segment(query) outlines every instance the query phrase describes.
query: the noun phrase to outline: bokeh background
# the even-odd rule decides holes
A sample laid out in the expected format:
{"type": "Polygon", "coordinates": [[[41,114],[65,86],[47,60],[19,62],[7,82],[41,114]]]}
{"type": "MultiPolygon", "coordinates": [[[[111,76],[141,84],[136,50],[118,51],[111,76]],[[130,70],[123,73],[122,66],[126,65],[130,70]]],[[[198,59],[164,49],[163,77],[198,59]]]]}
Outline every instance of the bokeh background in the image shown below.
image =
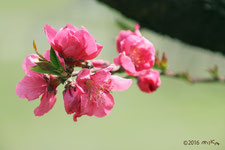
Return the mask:
{"type": "MultiPolygon", "coordinates": [[[[63,103],[62,95],[63,87],[59,88],[57,101],[53,109],[47,114],[42,117],[34,117],[33,112],[34,108],[39,105],[39,100],[29,102],[25,99],[19,99],[15,92],[16,84],[23,78],[24,74],[22,67],[23,60],[28,54],[33,53],[32,40],[36,40],[37,45],[40,52],[44,52],[49,46],[43,30],[45,24],[49,24],[58,29],[70,23],[78,27],[82,25],[86,27],[96,40],[105,47],[98,58],[100,58],[112,61],[117,55],[115,43],[115,38],[118,34],[121,28],[118,24],[118,20],[123,23],[132,27],[135,25],[135,21],[127,19],[118,12],[99,2],[92,0],[66,0],[62,1],[46,0],[31,1],[29,0],[0,0],[0,62],[1,70],[0,77],[1,81],[0,92],[0,150],[39,150],[52,149],[59,150],[63,149],[80,150],[123,150],[127,149],[132,150],[166,150],[225,150],[225,87],[224,83],[206,83],[190,84],[182,80],[165,77],[161,77],[162,85],[154,94],[146,94],[140,91],[134,81],[134,83],[130,89],[124,92],[113,93],[114,98],[116,103],[110,115],[103,118],[88,117],[84,116],[75,123],[70,116],[65,113],[63,103]],[[184,146],[183,140],[215,140],[219,142],[219,146],[208,145],[190,146],[184,146]]],[[[221,54],[208,51],[204,49],[186,44],[176,39],[173,39],[168,36],[158,34],[148,29],[142,28],[141,31],[155,46],[157,50],[166,52],[169,60],[169,69],[176,71],[188,71],[191,75],[199,77],[199,76],[208,77],[207,69],[217,64],[221,75],[225,75],[225,58],[221,54]]]]}

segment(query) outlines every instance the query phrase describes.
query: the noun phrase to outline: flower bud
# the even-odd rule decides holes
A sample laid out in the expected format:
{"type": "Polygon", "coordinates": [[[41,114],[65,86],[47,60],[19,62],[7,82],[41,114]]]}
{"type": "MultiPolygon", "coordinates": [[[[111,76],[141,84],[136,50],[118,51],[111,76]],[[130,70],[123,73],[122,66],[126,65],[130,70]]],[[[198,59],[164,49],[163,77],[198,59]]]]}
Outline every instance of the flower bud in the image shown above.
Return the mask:
{"type": "Polygon", "coordinates": [[[155,91],[161,84],[160,77],[160,73],[154,70],[150,70],[146,75],[140,76],[138,78],[138,85],[141,91],[148,93],[151,93],[155,91]]]}

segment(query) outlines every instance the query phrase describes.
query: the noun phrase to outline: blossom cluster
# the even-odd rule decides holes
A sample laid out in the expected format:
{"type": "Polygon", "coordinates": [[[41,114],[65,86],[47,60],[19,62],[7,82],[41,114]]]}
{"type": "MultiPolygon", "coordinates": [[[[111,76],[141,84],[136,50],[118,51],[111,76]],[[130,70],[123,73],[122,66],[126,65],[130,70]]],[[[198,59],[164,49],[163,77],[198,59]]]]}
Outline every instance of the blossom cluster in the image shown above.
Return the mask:
{"type": "Polygon", "coordinates": [[[23,69],[26,74],[24,78],[16,85],[16,92],[19,97],[28,99],[30,101],[41,97],[40,104],[34,111],[35,116],[42,116],[53,108],[56,101],[57,87],[61,84],[63,84],[65,88],[63,92],[64,106],[67,114],[73,114],[73,120],[77,122],[77,118],[85,115],[90,116],[103,117],[109,114],[114,105],[114,100],[112,95],[112,91],[123,91],[128,89],[131,85],[133,80],[128,77],[134,77],[137,81],[139,88],[144,92],[151,93],[157,89],[160,85],[160,75],[157,71],[152,70],[155,60],[155,50],[153,44],[141,35],[139,29],[139,25],[136,25],[135,32],[122,30],[116,39],[117,45],[117,50],[119,54],[114,60],[114,64],[103,60],[94,60],[102,50],[103,46],[97,43],[87,29],[83,27],[79,29],[69,23],[58,31],[49,25],[45,25],[44,31],[51,48],[45,51],[45,52],[42,56],[38,51],[35,42],[33,44],[36,54],[29,54],[24,60],[23,65],[23,69]],[[124,78],[116,75],[124,71],[129,75],[124,78]],[[74,71],[75,67],[81,69],[78,71],[74,71]]]}

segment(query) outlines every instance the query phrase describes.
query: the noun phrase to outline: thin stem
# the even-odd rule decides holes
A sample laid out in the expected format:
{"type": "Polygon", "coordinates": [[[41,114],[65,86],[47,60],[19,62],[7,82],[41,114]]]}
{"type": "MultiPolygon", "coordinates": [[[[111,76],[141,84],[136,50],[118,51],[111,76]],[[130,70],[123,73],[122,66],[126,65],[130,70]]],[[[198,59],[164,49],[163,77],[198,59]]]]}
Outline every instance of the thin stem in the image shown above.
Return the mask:
{"type": "Polygon", "coordinates": [[[167,70],[166,72],[161,72],[160,74],[163,76],[171,77],[175,78],[184,79],[190,82],[191,83],[204,83],[219,82],[223,82],[221,83],[225,82],[225,78],[223,77],[212,78],[212,77],[210,78],[209,76],[208,78],[204,77],[193,77],[189,75],[190,74],[183,72],[185,73],[178,73],[171,71],[167,70]]]}
{"type": "MultiPolygon", "coordinates": [[[[160,75],[163,76],[175,78],[179,79],[183,79],[191,83],[207,83],[216,82],[220,82],[224,83],[225,81],[225,77],[219,77],[215,78],[211,77],[212,78],[208,77],[209,78],[201,77],[193,77],[188,74],[189,73],[183,72],[184,73],[169,71],[171,70],[160,70],[160,75]]],[[[126,71],[122,68],[123,67],[117,66],[111,71],[109,71],[113,74],[118,73],[122,73],[126,71]]],[[[93,73],[102,69],[103,68],[96,68],[94,67],[89,70],[93,73]]],[[[78,75],[79,71],[76,71],[71,74],[72,78],[73,77],[78,75]]],[[[135,78],[137,77],[131,76],[127,75],[129,76],[124,77],[127,78],[135,78]]]]}

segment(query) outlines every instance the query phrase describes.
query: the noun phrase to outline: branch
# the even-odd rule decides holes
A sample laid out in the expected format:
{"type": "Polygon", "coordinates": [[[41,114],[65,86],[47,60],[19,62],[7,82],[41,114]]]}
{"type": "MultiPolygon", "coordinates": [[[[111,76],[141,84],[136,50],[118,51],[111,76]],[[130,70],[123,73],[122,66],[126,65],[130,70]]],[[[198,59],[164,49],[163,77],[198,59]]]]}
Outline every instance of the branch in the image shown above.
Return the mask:
{"type": "MultiPolygon", "coordinates": [[[[208,77],[209,78],[203,77],[194,77],[190,76],[187,72],[174,72],[169,70],[163,71],[161,69],[160,74],[162,76],[170,77],[172,78],[183,79],[191,83],[205,83],[220,82],[224,83],[225,81],[225,77],[210,77],[212,78],[208,77]]],[[[117,66],[111,71],[109,71],[113,74],[117,73],[121,73],[125,72],[123,68],[119,66],[117,66]]],[[[103,68],[96,68],[94,67],[89,70],[93,73],[102,69],[103,68]]],[[[78,75],[79,71],[74,71],[71,76],[73,77],[78,75]]],[[[133,77],[128,75],[128,76],[125,77],[127,78],[133,78],[133,77]]]]}
{"type": "Polygon", "coordinates": [[[216,82],[220,82],[224,83],[225,81],[225,77],[218,77],[220,76],[213,77],[209,78],[211,77],[205,78],[207,77],[201,77],[203,78],[200,77],[196,78],[198,77],[194,77],[190,76],[187,72],[179,73],[178,73],[171,71],[168,70],[164,72],[163,71],[160,73],[163,77],[164,76],[175,78],[183,79],[189,81],[191,83],[207,83],[216,82]]]}

